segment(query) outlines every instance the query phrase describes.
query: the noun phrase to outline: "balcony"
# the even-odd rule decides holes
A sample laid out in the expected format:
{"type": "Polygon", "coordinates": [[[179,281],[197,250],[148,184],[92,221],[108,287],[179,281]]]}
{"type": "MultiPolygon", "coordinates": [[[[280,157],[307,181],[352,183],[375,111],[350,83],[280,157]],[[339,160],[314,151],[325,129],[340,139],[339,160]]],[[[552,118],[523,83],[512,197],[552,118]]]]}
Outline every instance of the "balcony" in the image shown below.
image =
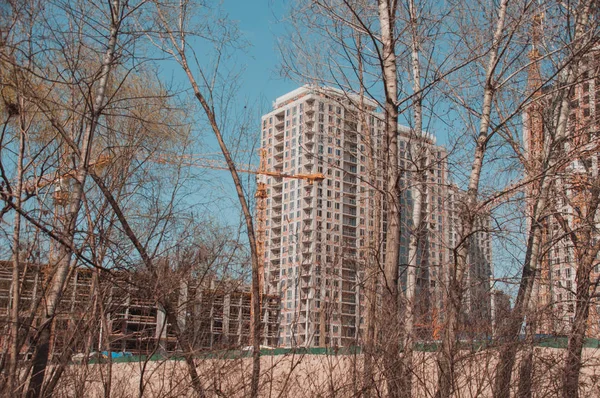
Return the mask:
{"type": "Polygon", "coordinates": [[[344,226],[355,227],[357,226],[357,222],[355,217],[343,216],[342,223],[344,226]]]}
{"type": "Polygon", "coordinates": [[[346,194],[355,195],[357,192],[357,190],[355,186],[352,186],[348,184],[344,184],[343,191],[346,194]]]}
{"type": "MultiPolygon", "coordinates": [[[[356,258],[356,254],[355,245],[351,246],[346,246],[346,248],[341,256],[345,259],[354,259],[356,258]]],[[[343,267],[349,269],[356,269],[351,266],[343,264],[343,267]]]]}
{"type": "Polygon", "coordinates": [[[343,160],[344,158],[344,162],[349,163],[357,164],[357,158],[355,156],[351,155],[345,154],[343,160]]]}
{"type": "Polygon", "coordinates": [[[301,251],[303,255],[308,255],[312,254],[313,250],[312,244],[304,242],[303,246],[302,251],[301,251]]]}
{"type": "Polygon", "coordinates": [[[345,136],[345,140],[346,142],[357,143],[357,138],[356,133],[346,131],[345,136]]]}
{"type": "Polygon", "coordinates": [[[355,174],[357,173],[357,165],[345,164],[343,170],[348,173],[355,174]]]}
{"type": "Polygon", "coordinates": [[[343,200],[343,204],[354,206],[356,206],[357,201],[356,200],[355,198],[351,197],[344,197],[343,200]]]}
{"type": "Polygon", "coordinates": [[[307,200],[309,201],[304,201],[303,206],[304,214],[305,218],[312,218],[313,216],[312,209],[313,211],[313,205],[312,200],[307,200]]]}
{"type": "Polygon", "coordinates": [[[348,315],[353,316],[356,314],[356,310],[355,305],[349,304],[344,304],[346,305],[342,305],[341,313],[344,315],[348,315]]]}
{"type": "Polygon", "coordinates": [[[343,179],[343,181],[344,183],[355,184],[357,183],[357,178],[354,176],[350,175],[346,175],[343,179]]]}
{"type": "Polygon", "coordinates": [[[356,296],[352,294],[344,293],[342,295],[342,303],[347,304],[355,304],[356,302],[356,296]]]}
{"type": "Polygon", "coordinates": [[[356,246],[356,240],[355,238],[351,238],[345,237],[342,242],[342,247],[347,248],[355,248],[356,246]]]}
{"type": "Polygon", "coordinates": [[[344,146],[344,150],[349,153],[356,155],[357,153],[357,145],[352,143],[346,143],[344,146]]]}
{"type": "Polygon", "coordinates": [[[285,115],[284,111],[281,111],[281,112],[275,115],[275,124],[274,122],[275,127],[282,126],[284,125],[285,121],[285,115]]]}
{"type": "Polygon", "coordinates": [[[348,237],[356,237],[356,229],[357,228],[344,226],[342,229],[342,235],[348,237]]]}
{"type": "Polygon", "coordinates": [[[346,215],[355,216],[357,215],[357,212],[356,207],[351,206],[344,204],[342,209],[342,213],[346,215]]]}

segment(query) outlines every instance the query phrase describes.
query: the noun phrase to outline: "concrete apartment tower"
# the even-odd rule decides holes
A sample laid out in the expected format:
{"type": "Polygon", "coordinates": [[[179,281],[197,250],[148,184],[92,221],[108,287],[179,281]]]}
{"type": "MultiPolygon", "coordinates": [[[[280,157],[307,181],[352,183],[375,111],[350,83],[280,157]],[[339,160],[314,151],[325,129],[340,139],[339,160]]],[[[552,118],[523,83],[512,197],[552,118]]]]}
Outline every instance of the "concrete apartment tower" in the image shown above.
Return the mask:
{"type": "MultiPolygon", "coordinates": [[[[496,312],[494,306],[494,297],[503,294],[494,289],[493,282],[492,242],[490,231],[492,230],[490,214],[483,213],[476,218],[474,232],[468,237],[469,247],[467,260],[468,266],[465,274],[463,300],[463,311],[461,319],[461,337],[478,339],[493,335],[497,321],[496,312]]],[[[449,224],[447,245],[449,253],[449,266],[453,266],[455,260],[452,248],[456,247],[464,237],[460,236],[460,220],[459,216],[461,203],[465,200],[466,193],[454,184],[450,184],[447,189],[447,200],[444,212],[448,219],[449,224]]],[[[506,305],[503,295],[499,300],[501,305],[506,305]]]]}
{"type": "MultiPolygon", "coordinates": [[[[382,114],[377,112],[378,103],[330,88],[304,86],[276,99],[272,111],[262,117],[261,148],[265,150],[268,169],[290,175],[323,173],[326,180],[314,184],[301,180],[270,177],[266,182],[269,188],[266,210],[266,235],[264,265],[265,292],[269,294],[279,294],[281,298],[279,345],[287,347],[307,346],[360,346],[365,323],[364,292],[365,264],[373,242],[377,242],[379,258],[371,261],[382,260],[385,252],[385,202],[378,204],[376,192],[383,187],[382,141],[384,136],[382,114]]],[[[445,269],[449,260],[449,233],[446,152],[428,133],[417,139],[408,127],[400,127],[399,144],[401,199],[400,285],[404,288],[409,260],[409,239],[412,233],[419,233],[421,237],[417,258],[416,332],[429,339],[443,319],[443,292],[447,282],[445,269]],[[423,201],[424,220],[419,232],[412,225],[413,190],[418,186],[414,181],[417,151],[420,160],[426,167],[423,201]]]]}
{"type": "MultiPolygon", "coordinates": [[[[361,323],[360,269],[358,260],[359,240],[367,225],[367,210],[364,205],[368,182],[360,179],[361,172],[365,173],[367,158],[359,153],[358,113],[355,106],[344,100],[343,94],[333,90],[305,86],[276,99],[273,111],[262,118],[262,148],[266,149],[267,165],[270,169],[288,174],[324,173],[326,181],[312,184],[304,180],[270,178],[266,212],[267,216],[264,267],[265,290],[270,294],[280,294],[282,299],[279,345],[284,346],[347,346],[356,344],[361,323]]],[[[368,113],[375,112],[376,104],[365,101],[364,106],[368,113]]]]}
{"type": "MultiPolygon", "coordinates": [[[[583,57],[579,64],[577,79],[569,94],[569,113],[567,123],[566,140],[562,145],[561,160],[562,164],[550,177],[552,181],[542,221],[542,255],[537,265],[540,271],[536,277],[533,300],[538,322],[536,328],[538,333],[564,335],[570,333],[576,312],[577,273],[581,260],[571,238],[564,232],[555,215],[562,215],[574,231],[580,243],[580,249],[595,244],[600,238],[600,234],[592,232],[589,240],[577,230],[583,228],[592,221],[585,219],[589,211],[592,190],[600,177],[598,134],[600,126],[600,78],[597,73],[600,66],[600,49],[595,48],[583,57]]],[[[543,169],[541,156],[544,146],[551,142],[549,129],[552,124],[552,103],[559,102],[550,85],[532,93],[535,100],[525,109],[523,136],[525,152],[530,165],[532,178],[543,169]]],[[[591,300],[586,332],[588,336],[597,338],[600,334],[600,302],[592,295],[597,294],[596,282],[600,276],[600,259],[597,258],[589,274],[591,300]]],[[[539,87],[541,81],[538,63],[532,63],[529,73],[530,87],[539,87]]],[[[533,182],[528,188],[528,196],[535,198],[540,189],[539,182],[533,182]]],[[[596,213],[595,224],[600,223],[600,215],[596,213]]],[[[534,61],[540,56],[533,49],[534,61]]],[[[528,207],[532,213],[532,202],[528,207]]]]}

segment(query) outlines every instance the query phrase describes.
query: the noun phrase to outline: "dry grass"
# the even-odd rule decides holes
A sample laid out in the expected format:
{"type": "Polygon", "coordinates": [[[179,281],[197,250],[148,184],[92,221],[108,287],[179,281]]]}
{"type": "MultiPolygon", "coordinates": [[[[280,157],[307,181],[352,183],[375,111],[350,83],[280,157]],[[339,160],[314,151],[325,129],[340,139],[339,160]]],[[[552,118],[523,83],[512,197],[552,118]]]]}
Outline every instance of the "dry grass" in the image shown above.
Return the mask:
{"type": "MultiPolygon", "coordinates": [[[[350,355],[329,356],[325,355],[290,355],[262,356],[262,397],[352,397],[361,395],[361,382],[362,357],[350,355]]],[[[194,395],[189,382],[184,362],[170,360],[144,363],[121,363],[112,365],[112,373],[110,397],[190,397],[194,395]]],[[[244,397],[249,395],[249,377],[251,373],[251,358],[236,359],[218,359],[202,360],[197,367],[209,396],[222,397],[244,397]]],[[[490,397],[492,377],[496,358],[493,350],[479,352],[462,352],[462,358],[458,365],[458,375],[456,397],[490,397]]],[[[60,397],[104,397],[109,364],[83,366],[70,366],[56,395],[60,397]]],[[[535,348],[535,366],[533,379],[534,397],[550,397],[558,395],[561,378],[561,364],[566,351],[552,348],[535,348]]],[[[435,392],[436,375],[435,354],[418,352],[415,358],[414,381],[414,397],[432,397],[435,392]]],[[[580,385],[581,397],[600,397],[600,350],[586,349],[583,354],[584,364],[580,385]]],[[[384,384],[380,378],[376,383],[381,392],[384,384]]],[[[518,383],[512,383],[515,390],[518,383]]]]}

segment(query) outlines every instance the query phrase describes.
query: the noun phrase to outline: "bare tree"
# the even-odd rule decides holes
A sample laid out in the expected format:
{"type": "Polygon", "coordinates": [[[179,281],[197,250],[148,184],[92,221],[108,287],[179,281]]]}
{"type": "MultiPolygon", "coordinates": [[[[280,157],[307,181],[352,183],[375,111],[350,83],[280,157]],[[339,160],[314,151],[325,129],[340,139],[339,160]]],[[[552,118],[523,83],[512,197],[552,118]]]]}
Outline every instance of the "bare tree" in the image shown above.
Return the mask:
{"type": "MultiPolygon", "coordinates": [[[[220,71],[220,59],[229,48],[236,45],[237,35],[235,28],[225,21],[219,24],[216,20],[210,21],[211,15],[199,16],[203,19],[198,27],[194,28],[190,23],[194,10],[195,4],[186,1],[182,3],[155,2],[156,12],[161,30],[159,46],[179,64],[186,75],[205,116],[215,136],[228,167],[235,185],[237,196],[244,216],[250,248],[252,269],[252,308],[253,316],[252,323],[253,367],[251,383],[251,397],[257,397],[259,392],[260,364],[260,346],[262,335],[261,309],[262,305],[260,301],[262,295],[260,283],[263,259],[259,257],[257,250],[257,238],[255,233],[253,215],[249,205],[242,180],[239,175],[236,166],[221,129],[216,101],[218,97],[215,86],[218,82],[218,75],[220,71]],[[217,49],[214,70],[211,70],[209,65],[202,65],[195,59],[196,73],[201,83],[199,84],[193,69],[194,65],[188,59],[191,50],[189,43],[190,37],[198,37],[208,39],[217,49]],[[213,29],[219,30],[220,37],[214,34],[213,29]]],[[[198,7],[204,6],[200,3],[198,7]]]]}

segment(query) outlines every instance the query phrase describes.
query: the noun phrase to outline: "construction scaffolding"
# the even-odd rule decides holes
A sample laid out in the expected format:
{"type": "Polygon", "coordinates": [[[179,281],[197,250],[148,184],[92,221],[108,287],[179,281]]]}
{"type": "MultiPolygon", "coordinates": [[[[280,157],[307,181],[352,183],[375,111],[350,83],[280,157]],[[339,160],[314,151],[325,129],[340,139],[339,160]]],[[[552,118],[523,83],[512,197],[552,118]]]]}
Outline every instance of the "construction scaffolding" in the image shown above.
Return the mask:
{"type": "MultiPolygon", "coordinates": [[[[91,270],[81,267],[71,269],[57,315],[54,321],[51,345],[51,351],[54,356],[62,353],[67,346],[73,353],[91,351],[128,352],[139,356],[155,352],[169,353],[178,351],[177,340],[167,319],[165,312],[157,299],[157,293],[141,282],[146,277],[139,272],[91,270]]],[[[232,349],[250,345],[251,293],[247,284],[235,280],[209,279],[198,280],[191,276],[186,280],[181,282],[179,287],[169,294],[169,299],[175,304],[179,326],[197,352],[216,349],[232,349]]],[[[41,282],[51,277],[45,265],[22,263],[21,303],[20,317],[23,323],[35,310],[33,326],[42,318],[44,306],[44,294],[41,282]]],[[[278,339],[278,333],[280,300],[279,296],[263,295],[263,345],[276,346],[278,339]]],[[[0,329],[4,332],[8,331],[11,297],[11,275],[13,263],[8,261],[0,261],[0,329]]],[[[0,350],[5,351],[8,333],[2,333],[0,337],[0,350]]],[[[29,354],[29,344],[25,343],[22,350],[23,355],[29,354]]]]}

